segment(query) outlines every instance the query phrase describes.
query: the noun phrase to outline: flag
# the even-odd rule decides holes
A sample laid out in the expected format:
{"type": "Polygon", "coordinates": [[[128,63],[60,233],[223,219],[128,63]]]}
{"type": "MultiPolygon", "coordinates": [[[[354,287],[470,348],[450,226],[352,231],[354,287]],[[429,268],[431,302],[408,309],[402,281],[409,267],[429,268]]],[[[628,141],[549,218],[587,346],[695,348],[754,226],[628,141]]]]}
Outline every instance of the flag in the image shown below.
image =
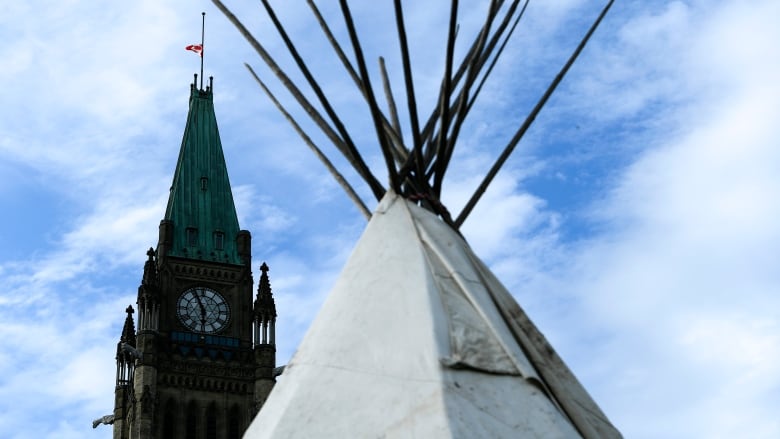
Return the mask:
{"type": "Polygon", "coordinates": [[[202,57],[203,55],[203,45],[201,44],[193,44],[185,47],[185,50],[193,51],[197,54],[202,57]]]}

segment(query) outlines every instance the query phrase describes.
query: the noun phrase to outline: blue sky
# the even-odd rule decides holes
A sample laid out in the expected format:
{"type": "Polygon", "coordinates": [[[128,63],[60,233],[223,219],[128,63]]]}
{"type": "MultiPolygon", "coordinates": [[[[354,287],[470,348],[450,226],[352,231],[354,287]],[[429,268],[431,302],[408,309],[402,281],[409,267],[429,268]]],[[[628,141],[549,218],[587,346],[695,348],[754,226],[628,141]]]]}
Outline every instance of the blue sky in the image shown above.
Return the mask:
{"type": "MultiPolygon", "coordinates": [[[[780,248],[780,126],[779,4],[775,0],[619,1],[463,229],[468,240],[512,292],[626,438],[779,437],[780,396],[780,272],[775,261],[780,248]]],[[[241,226],[252,231],[255,268],[267,260],[280,317],[277,331],[280,365],[291,356],[366,223],[261,92],[241,64],[249,61],[290,107],[294,106],[246,43],[210,2],[140,0],[132,5],[71,1],[56,2],[6,2],[0,6],[0,113],[0,357],[0,433],[11,438],[108,438],[110,428],[91,429],[91,420],[112,411],[115,349],[127,304],[134,303],[147,248],[155,244],[186,118],[189,85],[199,59],[183,47],[200,39],[200,11],[207,11],[206,74],[215,76],[215,105],[241,226]]],[[[601,5],[585,0],[532,1],[526,19],[496,70],[464,132],[445,185],[444,202],[456,212],[573,47],[601,5]]],[[[305,6],[274,5],[345,116],[378,175],[384,175],[363,105],[331,57],[305,6]]],[[[430,110],[442,68],[444,22],[438,2],[407,6],[422,115],[430,110]]],[[[398,101],[401,87],[395,42],[384,4],[357,1],[353,7],[374,76],[377,55],[386,56],[398,101]]],[[[286,67],[290,64],[258,3],[227,2],[286,67]]],[[[460,32],[467,42],[486,2],[465,5],[460,32]]],[[[368,192],[350,172],[346,173],[368,201],[368,192]]]]}

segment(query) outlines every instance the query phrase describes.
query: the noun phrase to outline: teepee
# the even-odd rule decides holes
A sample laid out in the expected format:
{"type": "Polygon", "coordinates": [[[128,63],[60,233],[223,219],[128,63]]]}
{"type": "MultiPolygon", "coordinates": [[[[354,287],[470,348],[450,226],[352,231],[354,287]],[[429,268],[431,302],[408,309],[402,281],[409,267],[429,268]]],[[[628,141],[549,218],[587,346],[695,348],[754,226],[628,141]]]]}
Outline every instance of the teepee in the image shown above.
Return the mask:
{"type": "MultiPolygon", "coordinates": [[[[381,184],[369,169],[341,121],[267,0],[263,5],[326,114],[322,115],[246,28],[219,0],[213,0],[246,38],[308,114],[366,182],[379,203],[372,214],[355,191],[247,64],[257,81],[370,221],[317,317],[244,437],[370,437],[611,438],[622,437],[510,294],[471,249],[458,230],[593,33],[613,2],[606,6],[511,140],[459,215],[453,218],[440,201],[442,184],[460,128],[512,32],[525,13],[528,2],[490,0],[485,21],[463,60],[456,67],[453,57],[458,15],[458,0],[451,1],[444,77],[441,82],[438,103],[424,125],[419,121],[401,0],[393,0],[404,74],[411,143],[405,144],[392,94],[387,92],[388,115],[379,110],[347,0],[339,0],[355,61],[350,61],[312,0],[307,1],[342,64],[366,100],[388,171],[388,188],[381,184]]],[[[388,92],[388,77],[380,58],[382,79],[388,92]]]]}

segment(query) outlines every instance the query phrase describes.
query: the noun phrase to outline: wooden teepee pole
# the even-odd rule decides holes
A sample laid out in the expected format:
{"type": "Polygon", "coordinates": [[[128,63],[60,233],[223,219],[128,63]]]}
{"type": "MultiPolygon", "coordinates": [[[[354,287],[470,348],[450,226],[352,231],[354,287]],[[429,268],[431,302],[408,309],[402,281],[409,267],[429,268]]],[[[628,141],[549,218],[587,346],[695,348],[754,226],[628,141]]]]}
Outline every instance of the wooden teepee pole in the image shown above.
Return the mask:
{"type": "Polygon", "coordinates": [[[403,14],[401,0],[394,0],[394,7],[396,22],[396,27],[398,35],[401,54],[405,85],[409,118],[413,144],[412,149],[412,155],[415,161],[418,178],[424,175],[424,170],[422,150],[422,142],[420,136],[419,119],[417,111],[417,106],[411,67],[411,63],[403,14]]]}
{"type": "Polygon", "coordinates": [[[390,185],[396,193],[401,193],[401,188],[395,163],[392,157],[388,143],[381,124],[382,117],[375,98],[368,73],[360,42],[358,38],[347,0],[340,0],[339,2],[353,48],[360,75],[365,88],[365,97],[368,102],[381,150],[387,166],[390,185]]]}
{"type": "Polygon", "coordinates": [[[384,59],[383,57],[379,57],[378,61],[385,95],[387,102],[390,121],[392,129],[397,134],[398,144],[403,150],[403,155],[398,154],[399,164],[402,164],[408,157],[408,152],[403,146],[403,137],[399,118],[397,109],[387,71],[384,59]]]}
{"type": "MultiPolygon", "coordinates": [[[[366,91],[363,82],[340,46],[313,0],[307,0],[308,3],[325,36],[360,92],[366,99],[366,91]]],[[[398,130],[382,115],[382,124],[385,133],[389,138],[394,148],[393,150],[396,160],[405,161],[409,153],[404,146],[400,131],[398,130]]]]}
{"type": "Polygon", "coordinates": [[[462,211],[455,220],[456,227],[460,227],[463,223],[486,190],[490,183],[514,149],[565,75],[583,49],[615,0],[610,0],[561,70],[552,82],[503,151],[486,176],[482,181],[462,211]]]}
{"type": "Polygon", "coordinates": [[[269,17],[273,23],[291,55],[309,84],[340,135],[354,160],[356,169],[370,187],[378,201],[383,197],[385,191],[383,187],[371,172],[351,139],[347,130],[333,108],[319,85],[298,52],[281,23],[279,21],[268,0],[261,0],[269,17]]]}
{"type": "Polygon", "coordinates": [[[452,71],[453,55],[457,30],[457,22],[458,0],[451,0],[449,27],[445,61],[445,70],[441,88],[439,104],[440,108],[439,136],[437,142],[436,150],[437,152],[436,157],[434,179],[432,187],[434,193],[439,197],[441,188],[442,178],[445,171],[443,165],[444,151],[447,143],[446,139],[449,128],[450,118],[451,79],[452,71]]]}
{"type": "MultiPolygon", "coordinates": [[[[503,41],[484,74],[482,76],[473,94],[469,97],[470,90],[474,82],[473,80],[467,80],[459,96],[456,113],[456,118],[452,130],[448,139],[448,147],[445,151],[445,155],[443,159],[443,166],[445,173],[448,168],[461,127],[464,121],[492,70],[520,20],[523,16],[529,1],[530,0],[526,0],[520,12],[514,21],[503,41]]],[[[488,58],[489,53],[486,53],[481,60],[476,58],[472,61],[477,65],[469,71],[474,73],[474,81],[488,58]]],[[[502,22],[502,33],[505,26],[502,22]]],[[[493,50],[494,43],[489,51],[493,50]]],[[[516,6],[515,2],[512,6],[516,6]]],[[[511,14],[506,17],[511,17],[511,14]]]]}
{"type": "Polygon", "coordinates": [[[285,108],[280,103],[266,85],[249,65],[244,64],[256,81],[286,119],[325,166],[337,182],[342,187],[361,213],[369,220],[371,216],[371,213],[352,187],[327,157],[303,130],[300,126],[285,108]]]}
{"type": "Polygon", "coordinates": [[[364,180],[368,181],[367,177],[361,173],[361,169],[357,162],[344,142],[339,136],[324,119],[298,88],[278,65],[261,44],[251,34],[236,16],[222,4],[220,0],[212,0],[215,5],[219,8],[256,51],[271,70],[309,116],[322,131],[340,151],[361,176],[364,180]]]}

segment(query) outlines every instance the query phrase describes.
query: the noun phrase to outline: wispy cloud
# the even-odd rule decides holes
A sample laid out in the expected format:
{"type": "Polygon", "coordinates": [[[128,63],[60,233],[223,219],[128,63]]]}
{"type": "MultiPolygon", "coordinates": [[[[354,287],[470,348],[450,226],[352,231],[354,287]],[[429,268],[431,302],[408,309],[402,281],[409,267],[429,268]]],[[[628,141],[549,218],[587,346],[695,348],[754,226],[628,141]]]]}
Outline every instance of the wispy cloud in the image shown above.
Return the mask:
{"type": "MultiPolygon", "coordinates": [[[[774,17],[780,16],[776,1],[618,2],[580,60],[463,229],[472,244],[513,291],[613,421],[629,437],[777,437],[780,431],[776,416],[780,352],[777,288],[780,282],[772,261],[780,246],[780,231],[774,224],[780,192],[778,137],[780,58],[774,43],[780,39],[774,17]]],[[[154,244],[181,138],[189,80],[198,63],[182,46],[199,38],[199,9],[185,17],[190,4],[143,1],[132,6],[103,7],[72,1],[44,7],[20,2],[0,6],[3,111],[0,120],[0,201],[13,213],[1,220],[3,245],[34,249],[27,255],[11,253],[0,260],[0,377],[0,430],[14,437],[83,437],[91,419],[111,411],[115,345],[128,303],[133,303],[146,248],[154,244]],[[48,203],[43,220],[13,205],[31,190],[48,203]],[[31,230],[27,225],[43,222],[47,230],[31,230]]],[[[255,265],[268,260],[279,311],[280,363],[288,359],[326,295],[365,223],[265,100],[239,63],[258,60],[225,20],[208,3],[207,68],[218,73],[216,107],[242,227],[253,231],[255,265]]],[[[588,1],[532,3],[527,22],[494,74],[466,132],[445,190],[451,211],[461,205],[497,152],[579,38],[572,30],[596,10],[588,1]]],[[[442,67],[442,13],[429,3],[407,2],[410,30],[427,45],[415,48],[421,108],[431,109],[442,67]]],[[[365,116],[364,106],[353,92],[340,66],[334,66],[304,5],[282,7],[277,5],[311,59],[346,114],[365,116]]],[[[394,34],[368,32],[367,52],[386,56],[401,106],[398,53],[384,49],[394,34]]],[[[271,50],[280,53],[280,42],[254,6],[237,5],[271,50]]],[[[362,31],[385,24],[379,5],[354,3],[362,31]]],[[[373,147],[370,123],[354,130],[363,147],[373,147]]],[[[465,39],[481,15],[464,15],[461,32],[465,39]]],[[[106,427],[91,434],[110,437],[106,427]]],[[[368,159],[382,169],[379,155],[368,159]]],[[[327,14],[336,6],[322,3],[327,14]]]]}
{"type": "MultiPolygon", "coordinates": [[[[573,292],[578,305],[570,313],[579,316],[582,333],[573,338],[556,331],[576,368],[585,371],[584,378],[613,419],[630,437],[734,437],[749,431],[753,437],[771,437],[780,433],[780,426],[769,414],[778,404],[778,326],[776,289],[780,279],[771,260],[780,243],[780,232],[772,220],[777,214],[779,152],[775,146],[780,133],[774,122],[780,114],[780,88],[769,79],[780,72],[776,50],[756,50],[778,35],[769,18],[778,6],[759,2],[751,6],[723,2],[712,8],[676,2],[662,10],[629,20],[619,34],[641,53],[653,53],[657,69],[641,68],[651,87],[611,89],[613,95],[598,93],[623,118],[630,107],[654,109],[675,128],[670,134],[653,125],[642,139],[654,139],[631,166],[621,171],[615,186],[589,209],[602,231],[565,251],[570,265],[559,272],[558,288],[573,292]],[[611,365],[594,365],[594,355],[610,354],[611,365]],[[593,350],[592,338],[606,339],[603,349],[593,350]],[[663,423],[647,423],[647,419],[663,419],[663,423]]],[[[621,66],[631,66],[632,52],[619,51],[606,57],[621,66]]],[[[605,70],[598,73],[601,81],[611,75],[605,70]]]]}

